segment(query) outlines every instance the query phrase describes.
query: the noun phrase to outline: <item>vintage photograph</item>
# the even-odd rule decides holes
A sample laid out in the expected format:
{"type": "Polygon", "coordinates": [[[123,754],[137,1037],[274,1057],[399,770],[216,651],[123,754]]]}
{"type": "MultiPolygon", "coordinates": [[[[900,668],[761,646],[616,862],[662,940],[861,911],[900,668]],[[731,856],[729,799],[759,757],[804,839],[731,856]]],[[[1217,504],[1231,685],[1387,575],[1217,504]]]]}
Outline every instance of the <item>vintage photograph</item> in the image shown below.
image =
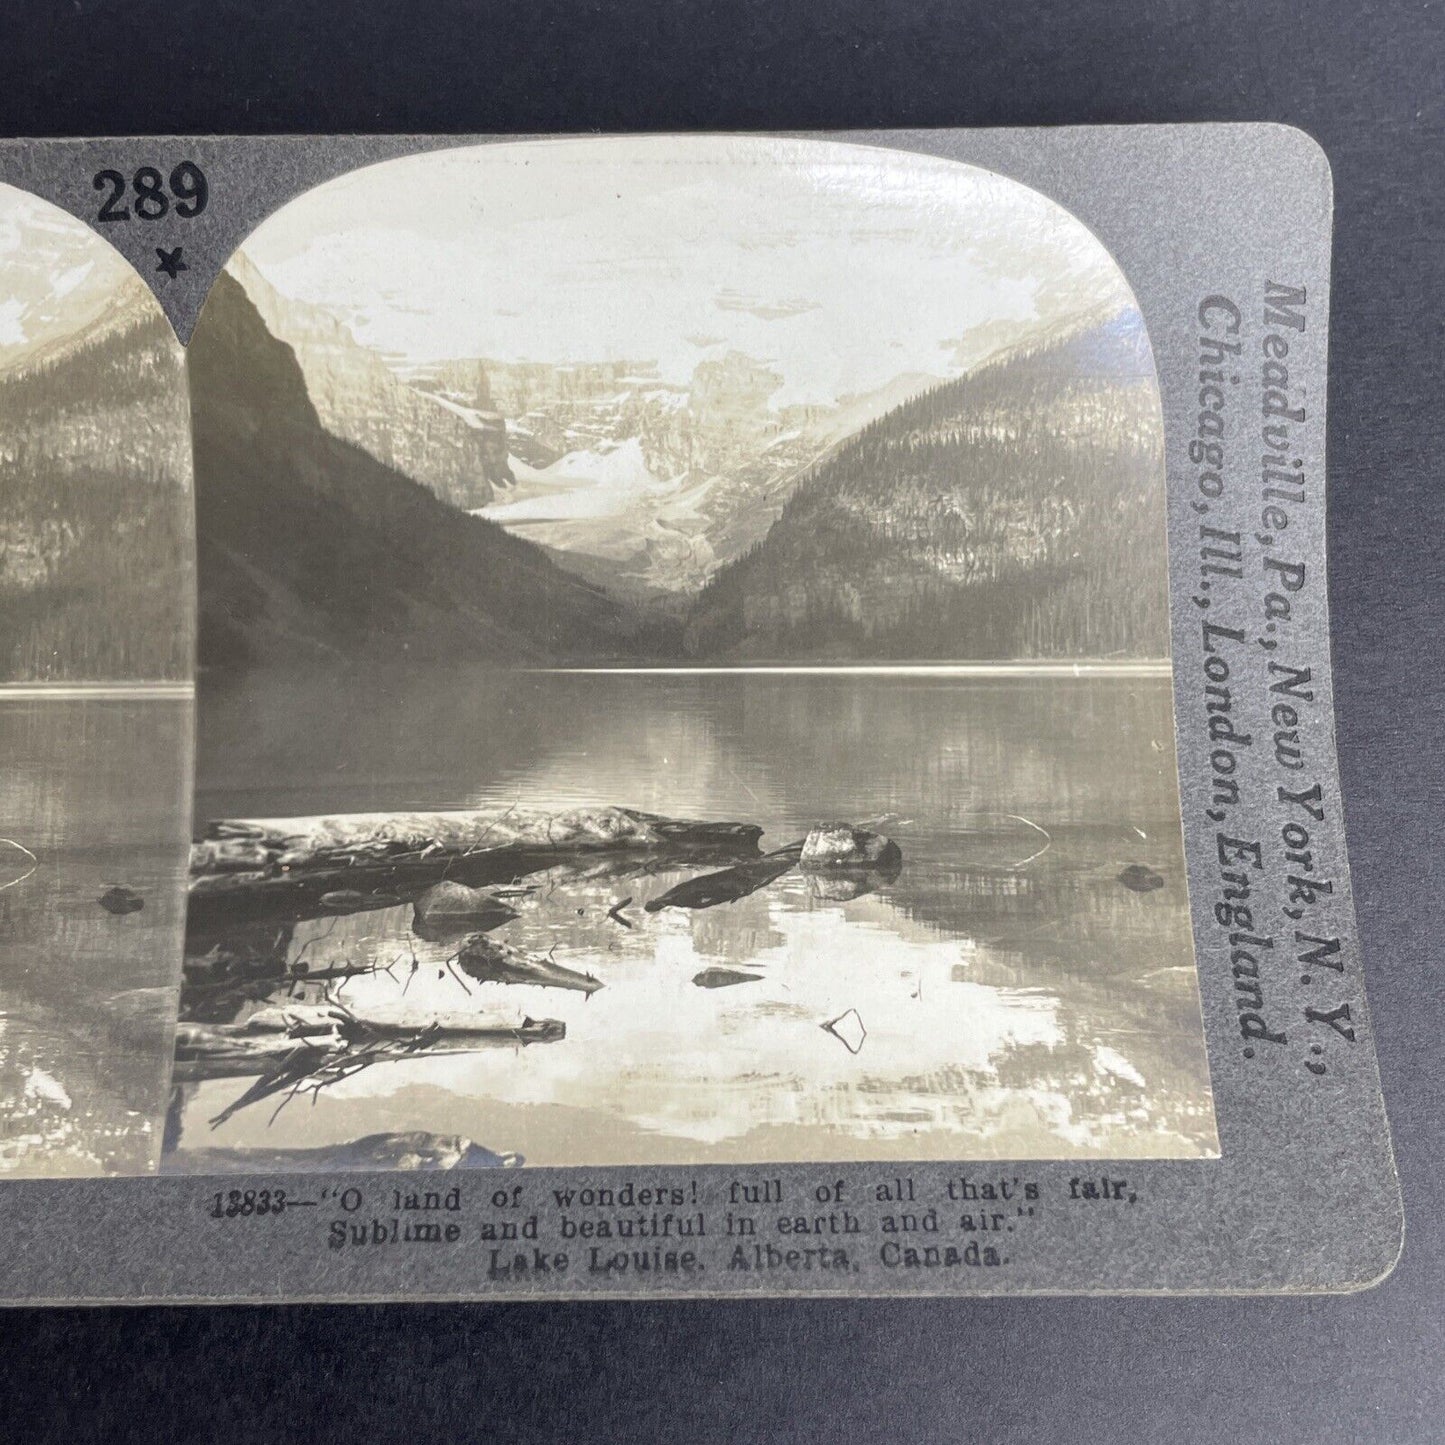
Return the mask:
{"type": "Polygon", "coordinates": [[[1212,1156],[1218,1150],[1190,929],[1173,739],[1161,408],[1149,337],[1124,275],[1086,227],[1034,190],[978,168],[880,149],[757,137],[568,139],[452,149],[369,166],[303,195],[260,224],[217,279],[188,348],[199,594],[198,749],[183,984],[161,1167],[167,1171],[1212,1156]]]}
{"type": "Polygon", "coordinates": [[[156,1168],[169,1085],[186,876],[194,600],[191,446],[183,350],[153,295],[131,266],[88,226],[17,189],[0,185],[0,788],[0,1176],[132,1174],[156,1168]]]}

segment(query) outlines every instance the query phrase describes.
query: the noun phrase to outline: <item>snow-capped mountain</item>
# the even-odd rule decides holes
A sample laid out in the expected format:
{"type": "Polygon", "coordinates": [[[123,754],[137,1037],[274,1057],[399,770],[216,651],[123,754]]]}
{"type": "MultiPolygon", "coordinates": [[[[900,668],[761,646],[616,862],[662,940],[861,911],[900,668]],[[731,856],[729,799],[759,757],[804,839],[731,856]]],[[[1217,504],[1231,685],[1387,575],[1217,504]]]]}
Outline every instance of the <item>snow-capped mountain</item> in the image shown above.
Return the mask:
{"type": "Polygon", "coordinates": [[[78,338],[96,339],[98,331],[129,325],[154,300],[145,284],[124,258],[83,223],[24,192],[0,187],[0,370],[37,366],[66,350],[78,338]]]}
{"type": "Polygon", "coordinates": [[[620,580],[649,590],[690,591],[764,535],[803,474],[845,436],[940,379],[912,372],[874,393],[823,404],[775,405],[783,377],[768,364],[731,350],[698,363],[688,387],[665,383],[652,363],[634,361],[557,365],[480,361],[439,363],[403,370],[406,380],[446,403],[479,373],[488,376],[492,401],[505,415],[514,486],[479,512],[512,532],[552,548],[559,561],[594,575],[598,559],[613,565],[620,580]]]}
{"type": "Polygon", "coordinates": [[[997,319],[957,339],[936,372],[902,371],[863,394],[833,395],[828,387],[801,390],[788,360],[753,355],[709,335],[691,338],[697,359],[684,382],[671,365],[641,357],[547,362],[476,356],[420,360],[363,346],[351,324],[325,306],[284,297],[243,254],[231,266],[273,335],[291,346],[324,429],[451,502],[549,550],[562,566],[632,597],[694,594],[766,537],[799,486],[843,444],[881,417],[987,359],[1042,344],[1079,324],[1059,303],[1048,320],[997,319]]]}
{"type": "Polygon", "coordinates": [[[285,297],[241,251],[228,266],[273,335],[292,349],[323,428],[451,502],[552,550],[559,560],[592,577],[601,562],[618,571],[620,583],[648,591],[689,592],[764,535],[804,472],[861,425],[940,379],[919,373],[904,374],[870,395],[803,404],[778,404],[785,378],[767,362],[721,347],[705,348],[688,385],[666,382],[653,361],[625,360],[550,364],[465,358],[420,363],[382,354],[358,342],[347,323],[327,308],[285,297]]]}
{"type": "Polygon", "coordinates": [[[358,343],[346,323],[324,307],[293,300],[274,288],[241,250],[227,267],[240,283],[272,335],[290,347],[300,367],[309,396],[323,427],[334,436],[357,446],[376,460],[414,479],[445,500],[468,510],[488,505],[497,490],[511,486],[503,418],[493,409],[485,370],[474,370],[466,386],[444,394],[428,394],[406,384],[376,351],[358,343]]]}

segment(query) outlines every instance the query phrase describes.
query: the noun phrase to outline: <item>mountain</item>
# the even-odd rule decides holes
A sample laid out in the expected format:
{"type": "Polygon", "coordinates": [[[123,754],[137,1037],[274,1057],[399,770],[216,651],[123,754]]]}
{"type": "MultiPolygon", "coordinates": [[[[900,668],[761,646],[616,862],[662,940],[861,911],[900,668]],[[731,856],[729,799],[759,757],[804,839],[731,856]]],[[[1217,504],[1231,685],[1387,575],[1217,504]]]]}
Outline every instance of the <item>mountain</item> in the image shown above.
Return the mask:
{"type": "Polygon", "coordinates": [[[574,363],[504,361],[491,358],[459,358],[420,362],[396,362],[397,374],[411,386],[438,399],[462,400],[482,387],[498,413],[508,418],[505,425],[512,452],[528,466],[544,469],[581,444],[619,436],[619,411],[638,395],[666,389],[653,363],[623,360],[574,363]]]}
{"type": "Polygon", "coordinates": [[[69,349],[77,339],[107,326],[116,313],[132,313],[149,292],[127,260],[85,223],[30,194],[0,186],[0,260],[4,263],[0,286],[0,367],[34,366],[69,349]]]}
{"type": "Polygon", "coordinates": [[[145,284],[128,272],[110,291],[103,311],[88,297],[66,332],[45,308],[30,308],[22,317],[29,343],[4,351],[11,364],[0,370],[0,680],[73,681],[182,679],[190,676],[192,660],[190,445],[183,352],[145,284]]]}
{"type": "Polygon", "coordinates": [[[638,656],[669,646],[625,604],[556,566],[541,549],[441,500],[434,492],[325,428],[294,349],[272,335],[241,283],[224,272],[216,283],[188,351],[196,475],[201,663],[210,667],[320,659],[482,660],[517,663],[638,656]]]}
{"type": "Polygon", "coordinates": [[[1168,655],[1168,625],[1162,431],[1152,358],[1140,316],[1132,308],[1113,314],[1094,314],[1055,334],[1002,351],[964,376],[935,387],[889,412],[840,444],[799,483],[764,539],[709,580],[689,610],[687,653],[701,659],[975,659],[1168,655]]]}
{"type": "Polygon", "coordinates": [[[909,373],[871,395],[810,404],[774,405],[784,379],[772,366],[736,351],[720,350],[697,363],[687,386],[662,381],[653,362],[592,363],[442,362],[408,367],[402,373],[410,384],[439,397],[451,396],[476,370],[488,374],[495,404],[506,414],[514,487],[481,512],[509,530],[548,547],[563,565],[591,576],[599,560],[611,565],[617,585],[631,591],[689,593],[764,535],[798,481],[840,438],[938,379],[909,373]]]}
{"type": "Polygon", "coordinates": [[[406,385],[377,352],[357,342],[344,322],[324,308],[284,296],[273,287],[241,251],[227,267],[243,287],[271,334],[292,348],[321,425],[332,434],[361,448],[376,460],[422,483],[444,500],[470,510],[492,502],[496,490],[512,486],[504,420],[494,408],[485,371],[476,367],[449,392],[431,396],[406,385]]]}

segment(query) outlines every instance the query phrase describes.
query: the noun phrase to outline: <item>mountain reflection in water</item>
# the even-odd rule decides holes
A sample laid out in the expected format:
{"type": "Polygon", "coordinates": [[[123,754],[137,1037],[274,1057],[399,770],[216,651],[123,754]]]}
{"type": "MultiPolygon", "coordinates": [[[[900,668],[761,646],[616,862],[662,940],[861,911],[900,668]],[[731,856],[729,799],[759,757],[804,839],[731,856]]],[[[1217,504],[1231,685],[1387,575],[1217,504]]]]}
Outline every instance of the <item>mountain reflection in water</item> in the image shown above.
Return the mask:
{"type": "MultiPolygon", "coordinates": [[[[709,869],[613,855],[526,875],[494,937],[600,979],[596,994],[468,978],[449,965],[458,942],[417,938],[409,904],[256,929],[229,944],[314,973],[383,962],[390,970],[295,987],[297,1003],[339,999],[351,1010],[505,1010],[566,1023],[561,1041],[387,1060],[290,1105],[244,1108],[210,1127],[246,1084],[231,1078],[179,1086],[169,1132],[173,1149],[279,1149],[333,1144],[386,1130],[457,1134],[535,1165],[857,1159],[1195,1156],[1217,1152],[1187,907],[1167,679],[803,674],[686,676],[474,672],[257,678],[202,689],[196,819],[497,805],[544,809],[621,804],[665,815],[761,823],[765,851],[796,842],[819,820],[844,819],[889,835],[903,850],[902,871],[851,886],[794,868],[716,907],[647,909],[646,904],[709,869]],[[867,1033],[855,1053],[822,1025],[851,1009],[867,1033]],[[1137,894],[1118,881],[1130,863],[1156,870],[1164,887],[1137,894]]],[[[261,1002],[230,1000],[219,1022],[241,1019],[261,1002]]]]}
{"type": "Polygon", "coordinates": [[[191,702],[179,698],[70,696],[42,692],[0,700],[0,947],[0,1177],[144,1173],[154,1169],[159,1154],[174,1024],[187,852],[183,765],[190,746],[191,702]],[[114,886],[131,890],[144,906],[117,913],[97,901],[114,886]]]}

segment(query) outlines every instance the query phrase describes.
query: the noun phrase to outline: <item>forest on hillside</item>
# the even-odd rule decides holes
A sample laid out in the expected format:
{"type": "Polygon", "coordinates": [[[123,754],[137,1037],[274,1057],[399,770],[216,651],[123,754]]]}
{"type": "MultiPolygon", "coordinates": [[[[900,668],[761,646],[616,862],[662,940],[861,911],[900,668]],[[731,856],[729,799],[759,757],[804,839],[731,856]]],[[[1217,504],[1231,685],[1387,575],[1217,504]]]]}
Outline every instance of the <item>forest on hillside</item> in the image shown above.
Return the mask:
{"type": "Polygon", "coordinates": [[[33,362],[0,373],[0,681],[142,680],[188,678],[192,667],[192,584],[191,449],[183,358],[165,317],[149,307],[127,308],[100,330],[33,362]]]}
{"type": "Polygon", "coordinates": [[[1168,656],[1168,596],[1161,416],[1150,354],[1137,313],[1128,312],[1042,344],[1019,348],[903,404],[840,446],[801,483],[764,539],[708,581],[691,610],[686,634],[689,654],[707,659],[940,660],[1168,656]]]}

